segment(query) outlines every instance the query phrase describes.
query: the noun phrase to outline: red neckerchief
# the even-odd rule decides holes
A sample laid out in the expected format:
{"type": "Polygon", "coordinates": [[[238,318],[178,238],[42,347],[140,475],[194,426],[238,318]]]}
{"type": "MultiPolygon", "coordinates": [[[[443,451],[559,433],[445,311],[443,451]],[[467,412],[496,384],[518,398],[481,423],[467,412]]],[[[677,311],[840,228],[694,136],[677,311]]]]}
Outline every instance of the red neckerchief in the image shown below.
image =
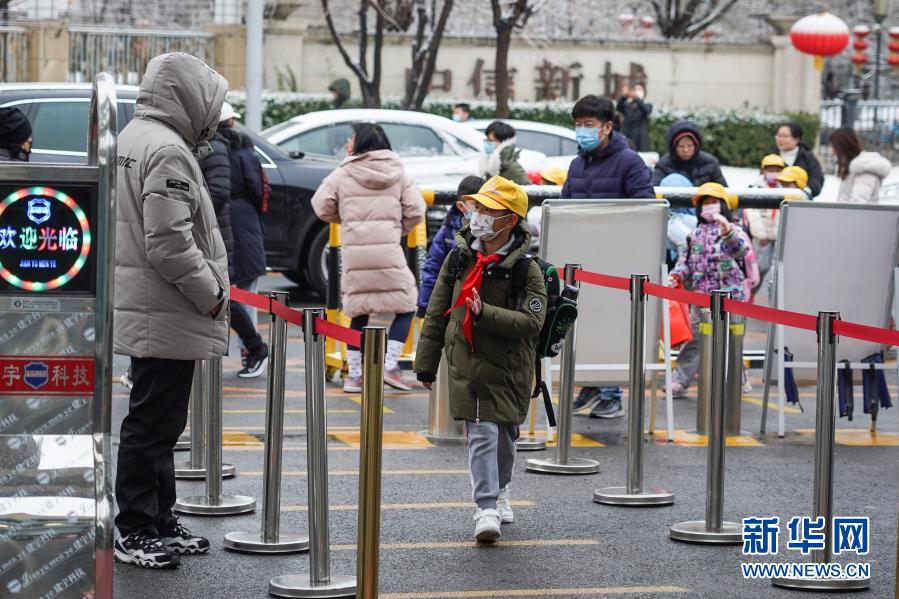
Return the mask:
{"type": "Polygon", "coordinates": [[[463,323],[463,333],[473,351],[473,324],[471,316],[471,312],[467,305],[466,300],[473,297],[473,290],[480,290],[482,284],[484,271],[485,267],[489,264],[498,262],[504,257],[498,254],[485,255],[480,252],[476,252],[477,256],[477,260],[474,266],[464,281],[458,298],[456,303],[444,313],[444,316],[449,315],[453,310],[461,305],[465,305],[466,311],[463,323]]]}

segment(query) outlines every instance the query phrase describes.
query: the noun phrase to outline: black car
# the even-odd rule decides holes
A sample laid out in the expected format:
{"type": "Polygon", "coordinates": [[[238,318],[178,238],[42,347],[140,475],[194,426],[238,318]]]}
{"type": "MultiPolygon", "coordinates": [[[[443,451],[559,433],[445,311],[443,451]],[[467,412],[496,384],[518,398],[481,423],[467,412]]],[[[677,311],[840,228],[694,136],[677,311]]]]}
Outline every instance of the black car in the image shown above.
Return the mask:
{"type": "MultiPolygon", "coordinates": [[[[323,297],[327,279],[325,250],[328,238],[328,227],[313,212],[309,201],[322,180],[340,163],[336,158],[310,154],[289,156],[257,134],[241,127],[242,131],[251,137],[271,187],[268,213],[264,214],[266,256],[269,269],[282,272],[295,283],[309,285],[323,297]]],[[[0,106],[17,106],[28,116],[33,128],[32,162],[86,163],[86,144],[91,86],[87,84],[41,83],[23,84],[0,84],[0,106]]],[[[120,131],[133,118],[138,88],[134,86],[117,86],[117,126],[120,131]]]]}

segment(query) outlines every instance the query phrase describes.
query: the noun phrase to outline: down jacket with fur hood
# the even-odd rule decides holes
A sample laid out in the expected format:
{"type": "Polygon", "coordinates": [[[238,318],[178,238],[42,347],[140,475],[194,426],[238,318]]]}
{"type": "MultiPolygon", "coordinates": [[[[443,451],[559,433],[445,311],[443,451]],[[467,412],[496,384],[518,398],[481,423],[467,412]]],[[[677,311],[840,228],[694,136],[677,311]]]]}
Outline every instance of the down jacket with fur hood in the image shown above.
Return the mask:
{"type": "Polygon", "coordinates": [[[374,150],[346,158],[321,184],[312,199],[313,209],[322,221],[341,224],[341,248],[342,268],[341,289],[344,313],[350,317],[374,314],[413,312],[416,308],[417,292],[414,276],[408,267],[401,243],[404,236],[424,219],[426,207],[420,191],[405,172],[398,155],[391,150],[374,150]]]}
{"type": "Polygon", "coordinates": [[[883,180],[889,174],[892,165],[888,160],[878,153],[874,152],[862,152],[849,163],[849,175],[840,182],[837,201],[849,203],[878,203],[880,188],[883,180]]]}

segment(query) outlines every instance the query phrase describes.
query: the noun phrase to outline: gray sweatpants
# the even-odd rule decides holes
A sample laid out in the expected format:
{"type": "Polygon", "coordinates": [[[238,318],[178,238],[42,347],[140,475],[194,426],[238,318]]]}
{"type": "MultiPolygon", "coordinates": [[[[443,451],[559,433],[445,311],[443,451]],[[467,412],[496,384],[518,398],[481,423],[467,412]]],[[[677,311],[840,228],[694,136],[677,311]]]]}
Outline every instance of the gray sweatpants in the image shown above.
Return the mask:
{"type": "Polygon", "coordinates": [[[679,383],[686,389],[690,387],[700,369],[700,335],[699,330],[700,318],[699,309],[695,306],[691,306],[689,311],[690,317],[691,331],[693,336],[692,340],[686,343],[681,347],[673,376],[674,381],[679,383]]]}
{"type": "Polygon", "coordinates": [[[482,421],[478,423],[466,420],[466,428],[468,440],[470,474],[474,500],[480,509],[495,509],[497,505],[497,498],[501,489],[505,488],[511,481],[516,451],[515,443],[519,434],[518,426],[482,421]]]}

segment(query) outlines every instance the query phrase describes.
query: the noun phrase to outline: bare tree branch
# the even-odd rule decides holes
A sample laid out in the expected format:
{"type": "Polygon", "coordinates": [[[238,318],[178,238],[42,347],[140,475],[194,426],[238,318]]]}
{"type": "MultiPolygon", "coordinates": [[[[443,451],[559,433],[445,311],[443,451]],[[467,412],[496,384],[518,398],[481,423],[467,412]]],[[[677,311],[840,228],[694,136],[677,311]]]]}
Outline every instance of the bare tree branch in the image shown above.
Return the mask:
{"type": "Polygon", "coordinates": [[[339,35],[336,30],[330,10],[329,0],[321,0],[322,9],[328,29],[335,44],[345,63],[361,81],[366,79],[366,74],[361,70],[357,64],[353,63],[339,35]]]}

